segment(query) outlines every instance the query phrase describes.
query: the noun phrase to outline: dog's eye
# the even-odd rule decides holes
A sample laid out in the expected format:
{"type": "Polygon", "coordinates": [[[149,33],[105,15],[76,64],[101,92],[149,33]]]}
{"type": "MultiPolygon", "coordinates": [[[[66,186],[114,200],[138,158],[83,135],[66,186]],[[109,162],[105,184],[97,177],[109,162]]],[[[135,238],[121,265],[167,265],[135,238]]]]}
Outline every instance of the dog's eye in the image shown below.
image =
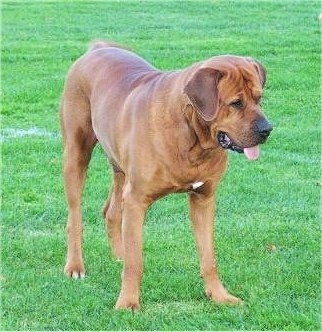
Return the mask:
{"type": "Polygon", "coordinates": [[[242,109],[244,106],[244,104],[242,100],[240,99],[234,101],[229,105],[237,109],[242,109]]]}

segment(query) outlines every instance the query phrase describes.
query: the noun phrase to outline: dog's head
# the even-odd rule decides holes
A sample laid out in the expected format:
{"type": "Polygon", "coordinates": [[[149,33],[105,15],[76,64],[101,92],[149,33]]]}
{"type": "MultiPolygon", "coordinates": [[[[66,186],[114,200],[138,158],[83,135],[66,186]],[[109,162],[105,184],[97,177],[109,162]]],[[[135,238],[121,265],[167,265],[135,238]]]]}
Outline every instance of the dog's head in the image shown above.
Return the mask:
{"type": "Polygon", "coordinates": [[[266,79],[266,72],[263,66],[252,58],[232,56],[221,56],[210,59],[197,68],[183,90],[189,98],[193,106],[203,120],[210,126],[213,138],[218,140],[219,144],[222,148],[244,153],[248,159],[257,159],[259,155],[259,145],[266,141],[273,128],[262,112],[261,107],[261,100],[266,79]]]}

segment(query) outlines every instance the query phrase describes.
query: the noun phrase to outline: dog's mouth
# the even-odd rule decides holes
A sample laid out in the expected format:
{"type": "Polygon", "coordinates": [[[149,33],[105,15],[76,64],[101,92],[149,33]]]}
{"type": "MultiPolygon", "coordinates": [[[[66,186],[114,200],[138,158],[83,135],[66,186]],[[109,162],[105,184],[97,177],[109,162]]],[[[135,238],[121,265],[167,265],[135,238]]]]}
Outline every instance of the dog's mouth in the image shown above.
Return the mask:
{"type": "Polygon", "coordinates": [[[259,157],[260,151],[259,145],[257,145],[252,147],[244,148],[235,144],[231,138],[229,137],[227,133],[220,131],[217,136],[218,140],[219,143],[222,148],[231,150],[240,153],[244,153],[246,157],[250,160],[255,160],[259,157]]]}
{"type": "Polygon", "coordinates": [[[243,153],[244,151],[245,150],[241,147],[235,144],[234,143],[227,134],[223,132],[219,132],[218,137],[219,144],[220,144],[222,148],[231,150],[239,153],[243,153]]]}

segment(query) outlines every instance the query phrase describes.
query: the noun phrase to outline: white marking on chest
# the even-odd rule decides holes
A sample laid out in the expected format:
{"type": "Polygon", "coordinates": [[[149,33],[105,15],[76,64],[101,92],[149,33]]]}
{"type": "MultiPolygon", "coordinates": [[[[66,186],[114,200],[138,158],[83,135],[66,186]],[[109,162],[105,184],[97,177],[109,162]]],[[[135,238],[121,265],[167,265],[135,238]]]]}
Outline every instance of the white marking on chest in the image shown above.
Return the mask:
{"type": "Polygon", "coordinates": [[[203,182],[196,182],[192,184],[192,190],[194,190],[200,187],[205,183],[203,182]]]}

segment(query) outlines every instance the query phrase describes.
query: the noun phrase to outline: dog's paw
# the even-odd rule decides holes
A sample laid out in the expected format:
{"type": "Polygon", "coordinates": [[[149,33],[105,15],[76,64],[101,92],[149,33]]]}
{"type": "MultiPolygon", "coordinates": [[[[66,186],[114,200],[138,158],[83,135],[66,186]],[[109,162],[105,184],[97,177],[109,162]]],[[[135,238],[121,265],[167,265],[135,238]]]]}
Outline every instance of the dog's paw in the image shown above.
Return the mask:
{"type": "Polygon", "coordinates": [[[117,301],[115,307],[116,310],[129,310],[136,311],[140,309],[140,307],[139,300],[134,298],[135,297],[130,297],[120,296],[117,301]]]}
{"type": "Polygon", "coordinates": [[[64,271],[65,275],[69,278],[77,279],[81,279],[85,278],[85,271],[84,264],[81,262],[75,263],[67,262],[65,266],[64,271]]]}
{"type": "Polygon", "coordinates": [[[209,298],[213,299],[211,300],[218,304],[229,305],[244,305],[244,301],[239,298],[228,293],[224,296],[219,296],[213,295],[209,298]]]}
{"type": "Polygon", "coordinates": [[[206,290],[206,294],[208,298],[209,298],[213,301],[218,304],[229,305],[242,305],[245,303],[239,298],[234,296],[229,293],[224,289],[215,289],[211,290],[206,290]]]}

